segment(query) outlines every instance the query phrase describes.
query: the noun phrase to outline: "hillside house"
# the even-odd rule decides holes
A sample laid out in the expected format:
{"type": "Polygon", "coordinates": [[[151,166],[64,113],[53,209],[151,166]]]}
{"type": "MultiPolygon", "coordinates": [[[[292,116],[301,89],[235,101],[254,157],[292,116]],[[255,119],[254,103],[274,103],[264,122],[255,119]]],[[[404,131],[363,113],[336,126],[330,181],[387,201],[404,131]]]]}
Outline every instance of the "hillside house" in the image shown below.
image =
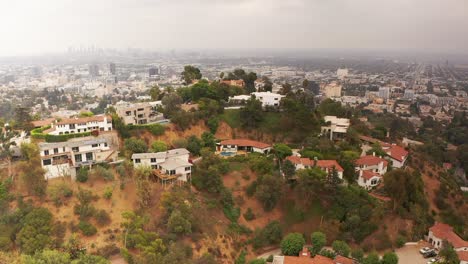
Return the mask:
{"type": "Polygon", "coordinates": [[[388,165],[388,161],[380,157],[375,156],[375,152],[373,155],[369,155],[363,156],[356,160],[355,163],[356,166],[355,169],[358,173],[358,185],[367,189],[370,189],[376,186],[382,181],[382,177],[387,171],[388,165]]]}
{"type": "Polygon", "coordinates": [[[58,135],[80,133],[98,131],[110,131],[113,129],[112,122],[112,118],[107,115],[96,115],[96,116],[77,118],[79,117],[71,118],[65,118],[54,121],[50,123],[50,128],[43,131],[43,133],[53,135],[58,135]]]}
{"type": "Polygon", "coordinates": [[[331,140],[336,140],[344,138],[350,125],[350,120],[346,118],[338,118],[335,116],[325,116],[324,118],[326,125],[325,125],[321,127],[321,131],[322,135],[326,135],[331,140]]]}
{"type": "Polygon", "coordinates": [[[380,140],[365,136],[360,136],[361,142],[362,140],[365,145],[368,144],[379,144],[384,152],[386,153],[386,157],[390,162],[391,160],[391,166],[394,168],[400,168],[404,167],[409,156],[409,152],[402,147],[395,144],[391,144],[386,142],[380,141],[380,140]]]}
{"type": "Polygon", "coordinates": [[[441,249],[443,245],[443,241],[445,240],[451,244],[459,257],[460,261],[460,264],[468,264],[468,241],[466,241],[461,238],[454,232],[452,227],[446,224],[436,222],[433,226],[429,228],[428,237],[427,235],[427,240],[433,247],[437,249],[441,249]]]}
{"type": "Polygon", "coordinates": [[[312,257],[306,246],[299,254],[299,256],[274,256],[272,264],[353,264],[357,263],[352,259],[337,255],[334,259],[332,259],[319,255],[312,257]]]}
{"type": "Polygon", "coordinates": [[[337,174],[338,178],[343,179],[343,174],[344,170],[339,164],[336,160],[312,160],[308,158],[302,158],[299,156],[290,156],[285,159],[290,161],[295,166],[296,170],[303,169],[310,169],[316,167],[320,168],[321,170],[326,172],[329,176],[335,171],[337,174]]]}
{"type": "Polygon", "coordinates": [[[233,104],[243,105],[247,101],[254,97],[262,103],[262,107],[279,107],[281,100],[286,96],[270,92],[254,92],[249,95],[241,95],[233,96],[229,98],[229,102],[233,104]]]}
{"type": "Polygon", "coordinates": [[[45,171],[45,179],[49,179],[66,176],[70,176],[74,179],[79,168],[83,166],[91,166],[98,163],[104,163],[116,161],[118,157],[118,147],[113,145],[110,139],[102,137],[86,137],[84,138],[80,138],[72,139],[66,142],[50,143],[39,143],[40,157],[42,166],[45,171]]]}
{"type": "Polygon", "coordinates": [[[152,153],[136,153],[132,155],[132,160],[135,168],[144,167],[148,167],[154,170],[156,175],[160,178],[162,182],[173,180],[176,180],[184,182],[188,181],[190,179],[192,171],[192,165],[189,161],[190,152],[187,149],[181,148],[177,149],[174,149],[162,152],[152,153]]]}
{"type": "Polygon", "coordinates": [[[272,146],[269,144],[257,141],[246,139],[230,139],[228,140],[224,140],[218,143],[216,149],[219,154],[223,156],[231,156],[239,154],[251,153],[254,152],[258,153],[267,154],[271,151],[272,146]]]}
{"type": "Polygon", "coordinates": [[[120,101],[114,107],[118,116],[119,116],[126,125],[131,125],[152,124],[164,119],[163,114],[158,112],[158,107],[162,106],[161,101],[147,102],[136,103],[132,103],[120,101]]]}

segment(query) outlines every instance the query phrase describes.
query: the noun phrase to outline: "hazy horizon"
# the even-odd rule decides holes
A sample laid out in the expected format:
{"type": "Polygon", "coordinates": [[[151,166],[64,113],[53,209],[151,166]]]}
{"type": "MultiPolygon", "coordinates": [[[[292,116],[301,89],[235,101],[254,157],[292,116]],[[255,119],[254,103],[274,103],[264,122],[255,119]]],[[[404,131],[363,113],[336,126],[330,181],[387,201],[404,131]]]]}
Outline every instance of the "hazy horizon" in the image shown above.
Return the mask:
{"type": "Polygon", "coordinates": [[[285,51],[326,49],[337,50],[377,51],[464,54],[468,54],[468,34],[462,30],[468,28],[468,3],[464,0],[293,0],[286,1],[274,0],[201,0],[197,1],[183,0],[102,0],[98,1],[86,0],[79,1],[65,0],[19,0],[12,2],[0,1],[0,32],[1,36],[0,57],[61,53],[72,47],[91,47],[119,49],[136,48],[153,51],[180,50],[184,51],[197,50],[281,50],[285,51]]]}

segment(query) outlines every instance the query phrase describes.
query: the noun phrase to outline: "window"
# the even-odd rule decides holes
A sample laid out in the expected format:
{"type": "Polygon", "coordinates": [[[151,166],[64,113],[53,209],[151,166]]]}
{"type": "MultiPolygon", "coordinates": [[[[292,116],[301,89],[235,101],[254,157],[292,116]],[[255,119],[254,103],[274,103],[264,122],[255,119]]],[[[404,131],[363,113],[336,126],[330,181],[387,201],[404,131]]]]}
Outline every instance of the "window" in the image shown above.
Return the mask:
{"type": "Polygon", "coordinates": [[[141,160],[139,159],[135,159],[135,163],[141,163],[141,160]]]}
{"type": "Polygon", "coordinates": [[[44,150],[44,155],[47,155],[45,156],[49,155],[49,150],[44,150]]]}
{"type": "Polygon", "coordinates": [[[156,158],[152,158],[150,159],[151,163],[155,163],[156,162],[156,158]]]}
{"type": "Polygon", "coordinates": [[[93,149],[94,148],[98,147],[98,144],[92,144],[93,149]]]}
{"type": "Polygon", "coordinates": [[[72,147],[72,151],[75,152],[79,152],[79,147],[72,147]]]}
{"type": "Polygon", "coordinates": [[[191,169],[191,167],[185,167],[185,171],[190,171],[191,169]]]}
{"type": "Polygon", "coordinates": [[[170,173],[168,174],[172,175],[176,174],[175,170],[170,170],[170,173]]]}
{"type": "Polygon", "coordinates": [[[93,160],[93,153],[91,152],[87,153],[86,154],[86,160],[89,161],[89,160],[93,160]]]}
{"type": "Polygon", "coordinates": [[[58,154],[58,148],[54,148],[54,154],[58,154]]]}
{"type": "Polygon", "coordinates": [[[82,162],[82,154],[76,154],[75,157],[75,162],[82,162]]]}
{"type": "Polygon", "coordinates": [[[106,143],[104,143],[104,147],[108,147],[108,144],[106,143]]]}
{"type": "Polygon", "coordinates": [[[49,159],[45,159],[47,160],[43,160],[43,164],[44,166],[51,165],[51,160],[49,159]]]}

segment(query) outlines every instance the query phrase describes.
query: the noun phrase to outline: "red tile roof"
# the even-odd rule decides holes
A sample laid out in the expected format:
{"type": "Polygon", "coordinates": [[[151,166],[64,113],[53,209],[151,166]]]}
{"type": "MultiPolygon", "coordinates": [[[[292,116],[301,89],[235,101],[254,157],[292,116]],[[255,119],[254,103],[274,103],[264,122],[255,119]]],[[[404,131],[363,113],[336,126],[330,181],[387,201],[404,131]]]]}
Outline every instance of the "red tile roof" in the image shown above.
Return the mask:
{"type": "Polygon", "coordinates": [[[46,118],[48,119],[34,121],[30,122],[32,123],[34,127],[42,127],[46,126],[51,125],[51,123],[55,121],[55,118],[46,118]]]}
{"type": "Polygon", "coordinates": [[[468,251],[458,251],[456,252],[458,256],[460,261],[468,261],[468,251]]]}
{"type": "Polygon", "coordinates": [[[317,166],[321,168],[324,168],[333,169],[333,167],[334,167],[336,171],[343,172],[344,170],[338,163],[336,160],[318,160],[317,162],[317,166]]]}
{"type": "Polygon", "coordinates": [[[401,162],[406,159],[406,158],[408,155],[408,150],[407,152],[404,148],[397,145],[391,145],[388,150],[385,150],[390,157],[401,162]]]}
{"type": "Polygon", "coordinates": [[[377,165],[381,162],[383,162],[385,168],[388,164],[388,161],[382,158],[376,156],[370,155],[365,156],[361,157],[355,161],[356,165],[366,165],[368,166],[377,165]]]}
{"type": "Polygon", "coordinates": [[[271,145],[265,143],[247,139],[231,139],[229,140],[224,140],[219,143],[222,145],[235,145],[243,147],[245,147],[249,146],[261,149],[265,149],[266,148],[271,147],[271,145]]]}
{"type": "Polygon", "coordinates": [[[377,177],[381,177],[378,173],[370,171],[371,170],[363,170],[362,173],[362,177],[367,180],[369,180],[374,177],[377,176],[377,177]]]}
{"type": "Polygon", "coordinates": [[[331,259],[320,255],[316,255],[313,259],[313,264],[334,264],[335,262],[331,259]]]}
{"type": "Polygon", "coordinates": [[[335,261],[336,264],[354,264],[354,260],[346,257],[341,256],[337,255],[339,256],[336,256],[335,261]]]}
{"type": "Polygon", "coordinates": [[[428,229],[431,231],[435,237],[440,238],[438,239],[446,240],[450,243],[456,248],[464,247],[468,247],[468,241],[466,241],[461,238],[455,233],[454,234],[453,228],[449,225],[437,222],[434,225],[428,229]]]}
{"type": "MultiPolygon", "coordinates": [[[[317,160],[316,166],[323,169],[333,169],[334,166],[336,170],[336,171],[343,172],[344,170],[339,164],[336,160],[317,160]]],[[[302,164],[306,166],[314,166],[314,160],[312,160],[308,158],[301,158],[297,156],[290,156],[285,159],[290,161],[294,164],[302,164]]]]}

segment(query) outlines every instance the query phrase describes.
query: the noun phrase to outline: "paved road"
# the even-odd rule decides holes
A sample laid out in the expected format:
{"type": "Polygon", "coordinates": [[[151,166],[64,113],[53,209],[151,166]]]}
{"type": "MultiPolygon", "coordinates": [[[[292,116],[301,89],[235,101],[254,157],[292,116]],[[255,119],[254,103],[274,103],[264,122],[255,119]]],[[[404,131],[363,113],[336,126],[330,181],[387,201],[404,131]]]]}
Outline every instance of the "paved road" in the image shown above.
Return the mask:
{"type": "Polygon", "coordinates": [[[399,263],[404,264],[425,264],[427,263],[428,259],[424,259],[422,255],[419,253],[419,249],[430,245],[426,242],[419,242],[418,244],[414,245],[406,245],[403,247],[395,251],[399,258],[399,263]]]}

